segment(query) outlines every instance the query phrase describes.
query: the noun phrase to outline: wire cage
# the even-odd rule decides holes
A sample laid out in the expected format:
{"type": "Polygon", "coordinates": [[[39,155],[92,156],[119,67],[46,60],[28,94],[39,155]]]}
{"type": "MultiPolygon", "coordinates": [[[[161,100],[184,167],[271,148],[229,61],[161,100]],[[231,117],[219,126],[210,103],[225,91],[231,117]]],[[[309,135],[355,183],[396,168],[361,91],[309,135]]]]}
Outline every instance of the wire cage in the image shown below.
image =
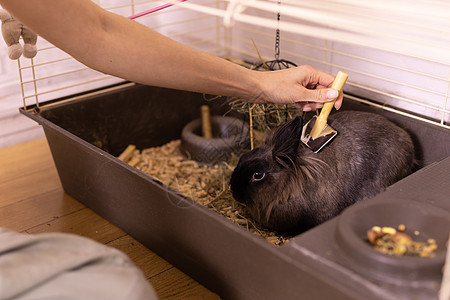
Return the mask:
{"type": "MultiPolygon", "coordinates": [[[[128,17],[151,9],[158,10],[134,20],[188,46],[222,57],[237,59],[242,63],[260,64],[261,60],[271,61],[277,51],[280,58],[298,65],[307,64],[334,75],[340,69],[351,75],[344,89],[348,98],[448,128],[450,123],[450,45],[446,15],[450,10],[450,5],[442,1],[437,1],[434,6],[423,6],[420,1],[407,4],[401,1],[395,5],[384,0],[376,4],[362,4],[352,0],[326,1],[303,1],[283,0],[279,1],[207,0],[170,1],[99,0],[95,2],[110,11],[128,17]],[[278,38],[276,45],[276,31],[280,32],[278,38]],[[157,8],[171,6],[160,10],[157,8]]],[[[18,62],[24,107],[30,103],[40,103],[63,96],[117,83],[123,80],[93,70],[81,64],[40,37],[38,43],[38,55],[32,60],[20,58],[18,62]]]]}
{"type": "MultiPolygon", "coordinates": [[[[441,255],[432,261],[432,277],[426,272],[416,272],[415,267],[427,264],[409,260],[409,264],[392,259],[393,273],[389,269],[377,271],[386,259],[369,261],[362,259],[351,243],[347,245],[336,236],[349,230],[338,231],[345,220],[353,220],[352,211],[322,224],[278,247],[271,245],[242,227],[233,226],[224,218],[194,202],[189,193],[181,194],[153,176],[146,176],[131,165],[116,158],[129,143],[136,143],[136,149],[158,146],[177,139],[184,125],[198,115],[197,105],[204,104],[204,99],[196,93],[140,86],[90,69],[39,37],[37,57],[29,60],[22,58],[18,61],[24,108],[22,112],[43,125],[65,191],[91,208],[184,271],[224,297],[233,299],[296,298],[301,295],[307,298],[366,299],[434,298],[441,282],[441,255]],[[66,105],[54,105],[53,99],[73,102],[66,105]],[[169,100],[163,107],[157,101],[160,97],[169,100]],[[112,140],[104,143],[102,138],[107,136],[112,140]],[[127,97],[135,99],[131,107],[127,97]],[[136,117],[135,111],[145,112],[136,117]]],[[[314,1],[298,0],[200,0],[172,1],[98,0],[97,4],[112,12],[128,17],[150,10],[157,11],[133,19],[190,47],[254,68],[264,61],[283,60],[298,65],[309,65],[334,75],[341,70],[350,74],[344,89],[345,97],[371,106],[413,130],[419,128],[418,144],[425,145],[423,155],[424,167],[367,202],[368,215],[378,216],[372,207],[382,202],[397,223],[398,213],[404,213],[407,221],[433,223],[433,229],[446,230],[436,220],[448,220],[448,185],[450,110],[450,21],[448,17],[450,6],[446,1],[433,1],[433,6],[426,7],[423,1],[393,1],[383,0],[372,2],[353,0],[314,1]]],[[[298,112],[287,106],[258,106],[241,99],[231,99],[232,108],[250,114],[250,128],[259,123],[276,127],[279,120],[287,120],[298,112]]],[[[376,221],[368,218],[358,230],[376,221]]],[[[448,239],[440,235],[439,245],[443,245],[448,239]]],[[[222,190],[226,191],[226,180],[222,181],[222,190]]],[[[358,232],[358,241],[363,243],[358,232]]]]}
{"type": "MultiPolygon", "coordinates": [[[[41,37],[38,37],[38,54],[33,59],[19,58],[18,65],[23,102],[23,106],[35,103],[38,107],[44,102],[61,97],[112,85],[125,80],[101,73],[85,66],[41,37]]],[[[217,55],[223,55],[224,43],[224,30],[219,23],[219,18],[202,13],[195,12],[174,6],[170,8],[158,11],[135,19],[137,21],[173,39],[195,48],[217,55]]],[[[157,1],[109,0],[111,1],[93,1],[107,10],[128,17],[134,16],[139,12],[144,12],[149,9],[166,7],[165,2],[157,1]]],[[[203,1],[207,5],[220,6],[224,3],[217,1],[213,3],[203,1]]]]}

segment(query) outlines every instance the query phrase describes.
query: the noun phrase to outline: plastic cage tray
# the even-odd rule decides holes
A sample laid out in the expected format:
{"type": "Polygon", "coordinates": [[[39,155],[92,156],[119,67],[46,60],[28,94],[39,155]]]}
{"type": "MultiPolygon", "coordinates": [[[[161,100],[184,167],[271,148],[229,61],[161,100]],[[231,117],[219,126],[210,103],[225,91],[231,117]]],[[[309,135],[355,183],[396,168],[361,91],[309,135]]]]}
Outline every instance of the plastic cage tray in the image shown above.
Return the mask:
{"type": "MultiPolygon", "coordinates": [[[[134,144],[140,149],[161,145],[180,136],[183,126],[198,116],[199,108],[205,101],[202,94],[129,84],[75,96],[72,100],[58,99],[39,111],[32,106],[20,111],[43,126],[64,190],[73,197],[86,205],[222,297],[228,299],[426,299],[437,298],[440,286],[450,224],[450,130],[365,105],[346,99],[343,109],[371,110],[384,115],[409,131],[416,143],[417,155],[424,167],[388,188],[385,192],[370,200],[355,204],[339,216],[296,237],[281,246],[276,246],[236,225],[213,211],[196,203],[115,157],[129,144],[134,144]],[[434,237],[439,247],[434,258],[392,257],[376,252],[362,238],[366,230],[377,224],[395,226],[400,223],[423,233],[423,237],[434,237]]],[[[221,100],[212,101],[212,114],[222,114],[227,108],[221,100]]]]}

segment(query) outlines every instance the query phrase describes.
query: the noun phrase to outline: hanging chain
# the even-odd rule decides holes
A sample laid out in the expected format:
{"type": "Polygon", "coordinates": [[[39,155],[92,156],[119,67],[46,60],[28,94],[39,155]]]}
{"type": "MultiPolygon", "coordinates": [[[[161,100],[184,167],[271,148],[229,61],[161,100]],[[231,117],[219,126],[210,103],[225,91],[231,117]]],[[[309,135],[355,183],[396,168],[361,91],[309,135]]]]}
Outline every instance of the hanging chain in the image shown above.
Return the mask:
{"type": "MultiPolygon", "coordinates": [[[[279,27],[280,21],[280,11],[278,8],[277,17],[277,25],[275,43],[275,59],[277,60],[279,59],[280,49],[280,31],[279,27]]],[[[281,0],[278,0],[278,4],[280,7],[281,3],[281,0]]]]}

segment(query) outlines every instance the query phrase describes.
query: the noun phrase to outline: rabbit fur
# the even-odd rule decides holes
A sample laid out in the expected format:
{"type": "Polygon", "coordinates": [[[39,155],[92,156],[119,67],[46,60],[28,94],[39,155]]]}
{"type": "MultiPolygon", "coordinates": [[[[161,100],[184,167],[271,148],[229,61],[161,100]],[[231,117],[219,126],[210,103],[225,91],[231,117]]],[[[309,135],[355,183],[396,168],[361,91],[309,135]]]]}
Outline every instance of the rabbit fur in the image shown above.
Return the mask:
{"type": "Polygon", "coordinates": [[[339,214],[343,209],[356,202],[371,198],[410,173],[414,164],[414,148],[412,140],[407,132],[378,114],[354,111],[342,111],[331,115],[328,122],[339,134],[318,153],[314,153],[300,141],[303,122],[299,116],[292,119],[279,128],[274,134],[266,139],[262,146],[242,155],[231,176],[230,187],[233,197],[238,201],[246,204],[247,209],[254,218],[267,228],[281,232],[302,232],[323,222],[339,214]]]}

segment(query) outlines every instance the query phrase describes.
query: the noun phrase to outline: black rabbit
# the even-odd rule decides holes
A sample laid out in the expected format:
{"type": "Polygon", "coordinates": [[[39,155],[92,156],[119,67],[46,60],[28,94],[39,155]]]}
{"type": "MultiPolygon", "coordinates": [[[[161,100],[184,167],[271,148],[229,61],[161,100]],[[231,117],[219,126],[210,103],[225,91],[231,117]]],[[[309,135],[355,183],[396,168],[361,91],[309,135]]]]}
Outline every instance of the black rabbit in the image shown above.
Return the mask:
{"type": "Polygon", "coordinates": [[[255,219],[268,228],[282,232],[301,232],[317,225],[337,215],[346,207],[356,202],[373,197],[395,182],[409,174],[414,164],[414,147],[410,136],[402,129],[380,115],[365,112],[351,111],[333,113],[327,122],[338,131],[338,135],[318,153],[314,153],[300,141],[303,122],[298,116],[284,124],[270,137],[266,139],[262,146],[242,155],[237,166],[233,172],[230,182],[230,188],[235,199],[246,204],[248,210],[255,219]]]}

